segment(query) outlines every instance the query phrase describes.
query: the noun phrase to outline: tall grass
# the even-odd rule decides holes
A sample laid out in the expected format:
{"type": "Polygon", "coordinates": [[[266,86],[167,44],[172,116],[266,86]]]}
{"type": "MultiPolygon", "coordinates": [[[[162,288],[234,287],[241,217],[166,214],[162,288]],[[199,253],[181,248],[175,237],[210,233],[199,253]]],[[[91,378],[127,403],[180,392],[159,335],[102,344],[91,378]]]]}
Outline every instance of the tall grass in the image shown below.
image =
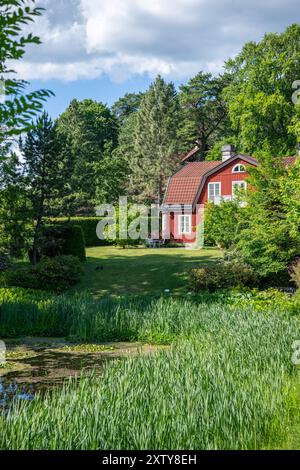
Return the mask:
{"type": "MultiPolygon", "coordinates": [[[[0,449],[253,449],[271,445],[280,432],[295,369],[291,362],[292,342],[300,337],[300,324],[296,318],[286,319],[272,313],[247,310],[228,312],[227,307],[220,304],[198,304],[188,301],[161,299],[147,303],[144,299],[128,303],[100,303],[95,312],[87,302],[76,304],[65,300],[60,306],[45,308],[53,332],[55,328],[55,319],[59,320],[63,330],[89,337],[94,333],[98,339],[105,335],[146,337],[181,338],[169,350],[151,355],[125,359],[106,367],[102,377],[92,376],[82,377],[78,383],[71,382],[45,398],[39,397],[29,404],[14,405],[8,415],[0,417],[0,449]]],[[[41,307],[39,313],[46,316],[41,307]]],[[[8,311],[4,317],[8,323],[8,311]]]]}
{"type": "Polygon", "coordinates": [[[0,289],[0,337],[15,337],[27,335],[40,336],[70,336],[83,341],[140,340],[161,343],[167,343],[180,336],[186,336],[193,332],[201,326],[201,318],[199,314],[199,309],[207,309],[213,302],[214,297],[203,296],[193,300],[143,296],[118,300],[109,299],[97,300],[85,295],[65,296],[49,296],[42,294],[29,294],[20,290],[14,290],[0,289]]]}

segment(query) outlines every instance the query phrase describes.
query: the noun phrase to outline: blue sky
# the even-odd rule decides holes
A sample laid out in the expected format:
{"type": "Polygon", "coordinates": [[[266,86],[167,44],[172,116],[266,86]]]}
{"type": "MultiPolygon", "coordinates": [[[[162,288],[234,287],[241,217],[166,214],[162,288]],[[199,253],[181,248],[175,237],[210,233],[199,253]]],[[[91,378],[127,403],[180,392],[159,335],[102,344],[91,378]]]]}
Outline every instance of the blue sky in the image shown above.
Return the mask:
{"type": "Polygon", "coordinates": [[[42,38],[43,44],[39,46],[31,46],[22,61],[12,64],[21,78],[31,81],[31,88],[51,88],[57,96],[50,99],[45,108],[56,118],[68,105],[72,98],[94,98],[110,105],[127,92],[144,91],[158,73],[178,85],[185,82],[202,69],[217,74],[221,71],[225,60],[238,53],[246,41],[259,41],[266,32],[282,32],[289,24],[300,23],[299,0],[254,0],[250,1],[232,0],[37,0],[38,5],[46,8],[44,14],[28,29],[42,38]]]}
{"type": "Polygon", "coordinates": [[[110,106],[120,97],[129,92],[146,91],[152,80],[147,74],[132,76],[131,78],[120,83],[114,82],[106,75],[96,79],[90,80],[78,80],[67,82],[63,82],[59,80],[31,80],[29,89],[36,89],[47,88],[51,90],[55,93],[54,97],[50,98],[44,106],[51,116],[55,118],[66,109],[72,99],[75,98],[81,100],[89,98],[102,102],[110,106]]]}

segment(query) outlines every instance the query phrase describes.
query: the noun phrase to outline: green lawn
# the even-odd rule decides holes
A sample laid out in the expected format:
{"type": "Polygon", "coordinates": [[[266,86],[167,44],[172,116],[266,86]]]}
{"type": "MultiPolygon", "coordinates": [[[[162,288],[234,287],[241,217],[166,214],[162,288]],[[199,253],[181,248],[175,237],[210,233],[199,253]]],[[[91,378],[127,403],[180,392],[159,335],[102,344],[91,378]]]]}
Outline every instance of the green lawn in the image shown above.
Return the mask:
{"type": "Polygon", "coordinates": [[[170,289],[172,293],[181,293],[187,290],[187,273],[193,266],[206,265],[215,261],[221,255],[218,250],[209,248],[201,250],[187,250],[182,248],[154,249],[133,248],[125,249],[114,247],[95,247],[87,249],[87,262],[85,268],[85,274],[80,284],[75,287],[76,291],[86,290],[97,297],[133,294],[161,293],[166,289],[170,289]],[[97,271],[97,267],[102,268],[97,271]]]}

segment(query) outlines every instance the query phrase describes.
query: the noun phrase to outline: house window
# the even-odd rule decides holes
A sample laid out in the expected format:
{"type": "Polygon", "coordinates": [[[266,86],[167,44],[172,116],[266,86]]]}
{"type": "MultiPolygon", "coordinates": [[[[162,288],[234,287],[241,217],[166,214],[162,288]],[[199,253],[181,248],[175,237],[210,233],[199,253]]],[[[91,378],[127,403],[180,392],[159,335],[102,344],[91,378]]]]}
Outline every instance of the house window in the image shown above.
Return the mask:
{"type": "Polygon", "coordinates": [[[221,196],[221,183],[219,182],[215,182],[217,183],[209,183],[208,186],[208,200],[211,202],[217,202],[220,200],[221,196]]]}
{"type": "Polygon", "coordinates": [[[179,235],[187,234],[191,234],[191,215],[179,215],[178,219],[179,221],[179,231],[178,229],[179,235]]]}
{"type": "Polygon", "coordinates": [[[246,169],[244,165],[240,164],[236,165],[235,165],[232,171],[234,173],[241,173],[246,172],[246,169]]]}
{"type": "Polygon", "coordinates": [[[232,195],[235,196],[237,192],[244,191],[246,191],[247,187],[247,185],[246,181],[236,181],[232,182],[232,195]]]}

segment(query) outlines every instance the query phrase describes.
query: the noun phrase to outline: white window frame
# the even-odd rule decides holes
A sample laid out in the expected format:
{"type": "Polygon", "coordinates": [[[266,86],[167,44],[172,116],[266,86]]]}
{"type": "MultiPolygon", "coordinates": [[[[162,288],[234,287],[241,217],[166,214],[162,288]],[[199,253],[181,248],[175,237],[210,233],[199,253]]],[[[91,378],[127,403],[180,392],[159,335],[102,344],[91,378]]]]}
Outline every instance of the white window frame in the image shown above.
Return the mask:
{"type": "MultiPolygon", "coordinates": [[[[220,182],[211,182],[209,183],[208,184],[208,201],[214,203],[217,197],[220,200],[221,200],[222,196],[222,183],[220,182]],[[217,196],[214,194],[213,198],[210,197],[210,186],[213,186],[211,185],[216,186],[214,185],[219,185],[219,195],[217,196]]],[[[214,192],[215,193],[215,189],[214,192]]]]}
{"type": "Polygon", "coordinates": [[[179,214],[178,217],[178,234],[181,235],[190,235],[192,232],[192,215],[190,214],[179,214]],[[186,222],[184,222],[182,230],[182,222],[183,218],[184,220],[188,220],[188,225],[189,231],[187,228],[186,222]]]}
{"type": "Polygon", "coordinates": [[[238,164],[234,166],[232,170],[232,173],[236,174],[240,173],[244,173],[246,172],[246,168],[245,165],[241,164],[238,164]],[[238,169],[236,172],[237,167],[238,169]],[[242,168],[244,169],[241,169],[242,168]]]}
{"type": "Polygon", "coordinates": [[[233,181],[232,184],[232,196],[235,197],[236,197],[235,190],[234,192],[235,185],[241,186],[243,183],[245,192],[247,189],[247,182],[244,180],[240,180],[238,181],[233,181]]]}

